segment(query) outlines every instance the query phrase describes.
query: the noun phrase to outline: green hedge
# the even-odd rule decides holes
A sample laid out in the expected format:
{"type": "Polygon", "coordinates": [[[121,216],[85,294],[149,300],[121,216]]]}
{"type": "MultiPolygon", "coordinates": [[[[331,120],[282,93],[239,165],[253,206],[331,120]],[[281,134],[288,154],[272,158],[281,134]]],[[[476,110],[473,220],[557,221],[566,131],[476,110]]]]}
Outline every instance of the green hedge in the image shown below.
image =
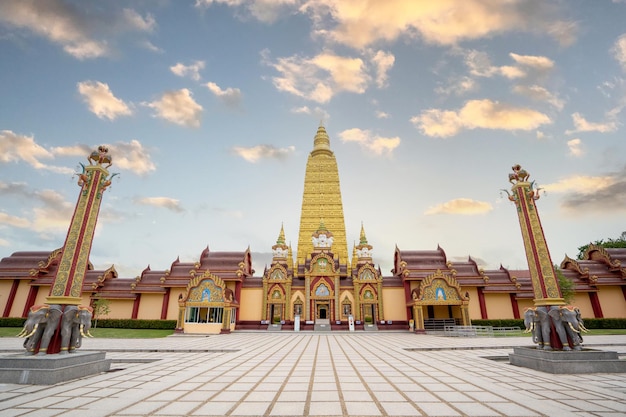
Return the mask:
{"type": "Polygon", "coordinates": [[[0,318],[0,327],[23,327],[24,324],[26,320],[26,318],[21,318],[10,317],[6,318],[0,318]]]}
{"type": "Polygon", "coordinates": [[[471,320],[472,325],[479,326],[505,327],[518,327],[523,330],[525,327],[523,319],[490,319],[484,320],[471,320]]]}
{"type": "MultiPolygon", "coordinates": [[[[176,320],[151,320],[129,319],[106,319],[102,318],[97,320],[97,328],[111,328],[134,329],[161,329],[170,330],[176,328],[176,320]]],[[[95,320],[93,320],[91,325],[96,325],[95,320]]]]}
{"type": "MultiPolygon", "coordinates": [[[[626,329],[626,319],[622,318],[583,318],[585,327],[588,329],[626,329]]],[[[519,327],[522,329],[526,328],[522,319],[504,319],[502,320],[472,320],[472,325],[481,326],[506,327],[519,327]]]]}

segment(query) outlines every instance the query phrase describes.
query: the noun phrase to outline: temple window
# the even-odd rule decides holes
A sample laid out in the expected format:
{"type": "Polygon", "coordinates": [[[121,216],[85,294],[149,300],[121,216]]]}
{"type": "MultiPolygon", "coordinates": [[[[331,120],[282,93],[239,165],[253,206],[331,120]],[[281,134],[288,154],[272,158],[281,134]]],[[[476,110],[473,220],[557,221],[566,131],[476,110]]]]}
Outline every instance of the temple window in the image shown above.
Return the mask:
{"type": "Polygon", "coordinates": [[[190,323],[221,323],[223,318],[223,307],[188,307],[186,313],[185,322],[190,323]]]}

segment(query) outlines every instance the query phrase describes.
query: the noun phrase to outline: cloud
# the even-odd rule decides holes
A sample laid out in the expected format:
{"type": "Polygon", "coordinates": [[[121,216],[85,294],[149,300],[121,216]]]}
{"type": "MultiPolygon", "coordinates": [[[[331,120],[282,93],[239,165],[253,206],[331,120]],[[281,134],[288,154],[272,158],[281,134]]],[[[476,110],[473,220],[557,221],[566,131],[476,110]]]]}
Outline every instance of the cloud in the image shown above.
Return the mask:
{"type": "Polygon", "coordinates": [[[572,117],[574,125],[574,130],[568,130],[564,133],[568,134],[580,132],[590,132],[594,131],[603,133],[612,132],[617,130],[617,123],[613,121],[609,121],[604,123],[599,123],[589,122],[579,113],[577,112],[572,114],[572,117]]]}
{"type": "Polygon", "coordinates": [[[236,88],[228,88],[224,90],[222,89],[216,84],[212,82],[207,82],[206,86],[212,94],[213,94],[217,97],[225,104],[230,107],[234,107],[238,106],[241,101],[242,95],[240,89],[236,88]]]}
{"type": "Polygon", "coordinates": [[[299,10],[310,15],[315,27],[315,34],[329,41],[337,42],[359,49],[378,42],[392,42],[401,37],[412,38],[419,36],[430,44],[454,45],[462,41],[479,39],[506,32],[519,31],[542,33],[552,36],[563,44],[572,43],[577,28],[576,23],[553,19],[560,11],[557,7],[534,1],[531,6],[523,2],[485,2],[481,0],[465,0],[461,2],[452,0],[441,0],[434,2],[417,2],[413,0],[382,1],[372,0],[316,0],[306,2],[299,10]]]}
{"type": "Polygon", "coordinates": [[[467,76],[461,77],[454,77],[450,80],[448,80],[448,84],[445,86],[441,86],[437,87],[434,91],[438,94],[447,96],[452,95],[461,96],[467,93],[475,90],[477,86],[475,80],[467,76]]]}
{"type": "Polygon", "coordinates": [[[107,84],[96,81],[85,81],[77,83],[79,93],[82,95],[83,99],[88,105],[90,111],[98,117],[102,119],[106,118],[110,120],[114,120],[120,116],[130,116],[132,112],[128,105],[123,101],[114,96],[107,84]]]}
{"type": "Polygon", "coordinates": [[[0,196],[10,195],[15,196],[26,201],[25,207],[33,207],[31,212],[26,212],[33,220],[28,220],[20,217],[18,221],[21,227],[29,221],[28,227],[33,230],[40,233],[49,232],[56,232],[67,231],[73,210],[72,203],[65,201],[62,195],[52,190],[31,190],[26,183],[7,183],[0,180],[0,196]]]}
{"type": "Polygon", "coordinates": [[[387,119],[391,117],[391,115],[383,111],[377,110],[375,113],[376,117],[379,119],[387,119]]]}
{"type": "Polygon", "coordinates": [[[538,78],[542,77],[553,69],[555,62],[545,56],[523,55],[509,53],[509,57],[515,62],[515,65],[510,65],[496,66],[492,64],[489,55],[485,52],[474,50],[461,51],[464,56],[464,61],[470,72],[470,74],[479,77],[491,77],[499,75],[509,79],[532,78],[538,78]]]}
{"type": "Polygon", "coordinates": [[[514,61],[523,66],[530,67],[540,71],[549,71],[553,69],[554,65],[554,61],[546,57],[540,56],[525,55],[521,55],[513,53],[508,54],[514,61]]]}
{"type": "Polygon", "coordinates": [[[386,86],[388,77],[387,72],[393,67],[395,60],[395,56],[391,53],[380,50],[376,52],[369,51],[370,58],[375,67],[375,71],[376,75],[375,80],[378,87],[382,88],[386,86]]]}
{"type": "Polygon", "coordinates": [[[254,163],[262,159],[277,159],[281,160],[286,158],[295,152],[295,146],[290,146],[286,148],[277,148],[271,145],[258,145],[253,147],[233,147],[232,152],[236,155],[241,157],[247,161],[254,163]]]}
{"type": "Polygon", "coordinates": [[[626,33],[618,37],[611,49],[611,52],[614,58],[615,58],[622,68],[622,70],[626,72],[626,33]]]}
{"type": "Polygon", "coordinates": [[[62,47],[65,52],[80,60],[103,57],[111,54],[110,46],[108,38],[116,37],[128,31],[152,32],[156,26],[154,18],[150,15],[143,17],[134,10],[126,8],[114,11],[82,3],[78,4],[60,0],[33,1],[11,0],[0,1],[0,21],[10,26],[29,30],[62,47]]]}
{"type": "Polygon", "coordinates": [[[10,215],[6,213],[0,211],[0,225],[5,224],[13,227],[22,228],[27,228],[31,226],[31,224],[29,220],[23,217],[19,217],[10,215]]]}
{"type": "Polygon", "coordinates": [[[433,137],[447,137],[456,135],[463,129],[473,129],[477,128],[509,130],[533,130],[541,125],[551,123],[550,118],[544,114],[528,108],[516,107],[506,104],[485,99],[467,101],[463,107],[458,112],[454,111],[435,109],[429,109],[424,111],[419,115],[414,116],[409,120],[425,135],[433,137]]]}
{"type": "Polygon", "coordinates": [[[535,101],[546,102],[555,107],[556,109],[561,110],[563,109],[565,102],[556,95],[552,93],[545,88],[538,85],[518,85],[513,87],[513,92],[530,98],[535,101]]]}
{"type": "Polygon", "coordinates": [[[316,116],[316,118],[323,121],[327,121],[330,119],[330,115],[325,110],[320,107],[310,108],[307,106],[300,106],[302,107],[293,108],[289,111],[296,114],[310,114],[316,116]]]}
{"type": "Polygon", "coordinates": [[[194,101],[190,90],[186,89],[165,92],[160,99],[152,102],[144,103],[143,104],[155,110],[155,117],[163,119],[172,123],[187,127],[199,127],[201,114],[203,110],[202,106],[194,101]]]}
{"type": "Polygon", "coordinates": [[[584,151],[582,147],[582,141],[578,138],[577,138],[567,141],[567,143],[569,150],[569,154],[572,156],[576,157],[580,157],[584,155],[584,151]]]}
{"type": "Polygon", "coordinates": [[[129,142],[117,142],[109,146],[111,155],[113,159],[114,166],[131,171],[138,175],[145,175],[156,170],[149,151],[137,140],[132,140],[129,142]]]}
{"type": "Polygon", "coordinates": [[[401,139],[398,137],[382,137],[374,134],[370,131],[357,128],[353,128],[340,132],[338,136],[344,142],[353,142],[357,143],[366,150],[378,155],[391,155],[394,149],[400,145],[401,139]]]}
{"type": "Polygon", "coordinates": [[[146,197],[142,198],[137,198],[133,200],[137,204],[138,204],[165,208],[174,212],[180,213],[186,211],[180,206],[179,200],[167,197],[146,197]]]}
{"type": "Polygon", "coordinates": [[[479,214],[483,214],[493,210],[493,206],[488,203],[465,198],[458,198],[429,208],[424,214],[426,215],[447,214],[475,215],[479,214]]]}
{"type": "Polygon", "coordinates": [[[188,77],[196,81],[200,81],[200,70],[204,69],[205,65],[204,61],[195,61],[194,63],[189,65],[185,65],[181,63],[177,63],[176,65],[170,67],[170,70],[176,75],[180,77],[188,77]]]}
{"type": "Polygon", "coordinates": [[[339,56],[327,51],[311,58],[306,58],[296,55],[289,57],[279,58],[274,62],[269,61],[269,53],[267,50],[262,52],[263,61],[282,75],[272,79],[274,86],[280,91],[286,92],[303,98],[321,103],[326,103],[336,94],[343,91],[361,94],[365,91],[370,80],[370,76],[366,72],[365,64],[361,58],[351,58],[339,56]]]}
{"type": "Polygon", "coordinates": [[[36,143],[33,136],[21,135],[8,130],[0,131],[0,164],[14,162],[25,162],[34,168],[40,170],[44,170],[56,173],[65,174],[73,174],[73,168],[45,164],[42,160],[47,159],[54,159],[55,154],[52,150],[48,150],[36,143]]]}
{"type": "MultiPolygon", "coordinates": [[[[626,167],[619,172],[614,173],[601,177],[586,177],[582,176],[569,178],[561,181],[553,186],[557,191],[570,190],[574,191],[565,195],[561,203],[562,208],[574,214],[583,213],[598,213],[603,214],[613,210],[613,212],[626,210],[626,180],[624,180],[626,173],[626,167]]],[[[548,190],[553,187],[547,186],[543,188],[548,190]]]]}
{"type": "Polygon", "coordinates": [[[286,12],[288,12],[300,3],[302,0],[196,0],[195,7],[200,8],[207,8],[214,4],[224,4],[231,7],[237,7],[245,12],[239,17],[245,19],[251,16],[264,23],[272,23],[282,16],[286,12]]]}

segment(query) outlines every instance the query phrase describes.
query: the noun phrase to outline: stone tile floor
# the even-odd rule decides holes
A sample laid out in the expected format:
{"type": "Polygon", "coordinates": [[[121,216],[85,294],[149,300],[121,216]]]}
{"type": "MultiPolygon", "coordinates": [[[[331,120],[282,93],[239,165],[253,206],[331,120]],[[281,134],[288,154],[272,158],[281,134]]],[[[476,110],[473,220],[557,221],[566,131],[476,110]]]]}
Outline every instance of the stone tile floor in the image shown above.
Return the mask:
{"type": "MultiPolygon", "coordinates": [[[[150,416],[523,416],[626,416],[626,374],[553,375],[511,365],[505,360],[516,346],[531,346],[530,337],[458,338],[390,332],[368,333],[290,333],[234,332],[228,335],[200,336],[173,336],[162,339],[85,339],[82,350],[106,351],[113,363],[109,372],[51,386],[0,384],[0,416],[46,416],[127,417],[150,416]]],[[[586,336],[586,347],[616,351],[626,356],[626,336],[586,336]]],[[[0,337],[0,355],[14,354],[21,349],[22,339],[0,337]]]]}

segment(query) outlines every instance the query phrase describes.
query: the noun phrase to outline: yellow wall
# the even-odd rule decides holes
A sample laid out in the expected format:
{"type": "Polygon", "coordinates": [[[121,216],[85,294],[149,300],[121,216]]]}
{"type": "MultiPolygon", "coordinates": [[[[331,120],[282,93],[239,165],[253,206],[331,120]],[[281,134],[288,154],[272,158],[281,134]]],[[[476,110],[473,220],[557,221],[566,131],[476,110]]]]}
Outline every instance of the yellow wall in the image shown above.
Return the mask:
{"type": "MultiPolygon", "coordinates": [[[[13,304],[10,312],[9,317],[22,317],[30,288],[30,281],[26,280],[22,280],[19,284],[13,304]]],[[[8,292],[5,296],[8,296],[8,292]]]]}
{"type": "Polygon", "coordinates": [[[218,334],[221,332],[222,324],[220,323],[184,323],[184,333],[199,334],[218,334]]]}
{"type": "Polygon", "coordinates": [[[535,307],[534,306],[534,301],[531,299],[525,299],[521,300],[517,299],[518,304],[520,317],[522,320],[524,317],[524,313],[526,309],[535,307]]]}
{"type": "Polygon", "coordinates": [[[603,316],[606,318],[626,318],[626,303],[621,288],[617,286],[599,286],[598,296],[602,310],[603,316]]]}
{"type": "Polygon", "coordinates": [[[261,312],[262,308],[263,288],[243,288],[241,292],[241,300],[239,300],[240,305],[239,310],[239,321],[253,321],[262,319],[261,312]]]}
{"type": "Polygon", "coordinates": [[[387,288],[382,290],[384,315],[384,320],[395,320],[402,321],[407,320],[407,312],[404,288],[387,288]]]}
{"type": "Polygon", "coordinates": [[[182,287],[180,288],[176,287],[172,287],[170,291],[170,295],[166,319],[169,320],[177,320],[178,318],[179,307],[178,300],[179,295],[184,294],[187,289],[182,287]]]}
{"type": "Polygon", "coordinates": [[[13,282],[13,280],[0,280],[0,314],[2,314],[3,313],[7,303],[10,292],[13,282]]]}
{"type": "Polygon", "coordinates": [[[508,293],[503,294],[485,294],[485,300],[487,308],[487,319],[497,319],[512,318],[514,317],[510,297],[508,293]]]}
{"type": "Polygon", "coordinates": [[[127,299],[123,299],[119,300],[115,299],[110,299],[109,301],[110,313],[107,315],[99,318],[104,318],[119,319],[128,318],[128,319],[132,317],[133,304],[133,300],[127,299]]]}
{"type": "MultiPolygon", "coordinates": [[[[580,293],[575,296],[570,304],[580,309],[581,315],[583,319],[588,318],[594,318],[594,314],[590,299],[588,293],[580,293]]],[[[604,312],[604,306],[602,306],[603,310],[604,312]]]]}
{"type": "Polygon", "coordinates": [[[461,293],[463,294],[466,292],[468,292],[470,296],[470,300],[469,302],[468,309],[470,317],[470,320],[481,319],[481,315],[479,299],[478,294],[476,287],[461,287],[461,293]]]}
{"type": "MultiPolygon", "coordinates": [[[[430,317],[428,318],[442,319],[450,318],[449,313],[448,305],[435,305],[433,309],[434,311],[434,317],[430,317]]],[[[425,312],[427,312],[427,308],[425,308],[425,312]]]]}
{"type": "Polygon", "coordinates": [[[141,295],[137,317],[137,319],[142,319],[157,320],[161,318],[161,314],[163,298],[163,294],[147,294],[145,293],[141,295]]]}

